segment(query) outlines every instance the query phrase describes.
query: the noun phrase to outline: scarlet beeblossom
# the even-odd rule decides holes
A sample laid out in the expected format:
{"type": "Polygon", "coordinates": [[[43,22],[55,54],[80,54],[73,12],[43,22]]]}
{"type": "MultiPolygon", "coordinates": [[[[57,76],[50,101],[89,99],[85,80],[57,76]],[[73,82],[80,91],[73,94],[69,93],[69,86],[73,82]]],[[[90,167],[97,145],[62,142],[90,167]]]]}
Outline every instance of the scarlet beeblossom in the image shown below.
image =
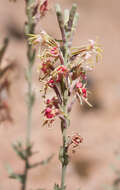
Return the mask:
{"type": "Polygon", "coordinates": [[[50,36],[44,31],[41,31],[40,34],[32,35],[30,35],[29,39],[29,43],[30,43],[34,46],[38,45],[37,46],[39,49],[40,54],[39,52],[40,63],[38,68],[39,74],[39,79],[43,84],[43,97],[46,99],[47,91],[48,89],[52,89],[57,99],[56,106],[54,103],[53,99],[50,99],[45,100],[45,109],[43,110],[44,116],[46,119],[44,124],[52,123],[56,117],[60,117],[59,118],[64,120],[67,116],[68,112],[72,109],[70,107],[72,106],[74,101],[73,102],[72,98],[76,99],[81,103],[81,105],[84,100],[89,106],[93,106],[88,102],[88,96],[89,92],[86,86],[87,86],[87,72],[93,70],[95,63],[101,61],[102,50],[100,46],[94,40],[90,40],[85,44],[81,46],[76,48],[72,47],[70,50],[69,56],[67,59],[67,65],[64,59],[62,48],[62,45],[57,41],[50,36]],[[68,102],[66,103],[68,108],[66,112],[61,108],[64,101],[68,102]],[[62,88],[66,89],[66,100],[63,99],[62,94],[63,93],[62,88]]]}

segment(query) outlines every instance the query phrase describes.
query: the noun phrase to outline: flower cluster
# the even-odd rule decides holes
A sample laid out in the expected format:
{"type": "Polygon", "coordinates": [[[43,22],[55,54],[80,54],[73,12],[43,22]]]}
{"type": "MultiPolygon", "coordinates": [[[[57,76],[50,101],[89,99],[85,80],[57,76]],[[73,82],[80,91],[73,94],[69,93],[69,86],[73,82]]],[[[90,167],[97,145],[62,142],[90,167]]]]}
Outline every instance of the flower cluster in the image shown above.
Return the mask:
{"type": "Polygon", "coordinates": [[[44,113],[45,118],[46,116],[45,125],[47,122],[48,125],[52,124],[56,116],[60,114],[60,113],[58,105],[58,99],[55,97],[51,98],[53,99],[47,99],[46,102],[46,107],[43,111],[42,113],[44,113]]]}
{"type": "Polygon", "coordinates": [[[60,65],[62,66],[58,66],[53,72],[52,71],[50,77],[48,81],[49,86],[52,87],[54,87],[52,86],[56,83],[58,83],[66,76],[67,76],[68,71],[67,67],[64,66],[64,65],[60,65]]]}
{"type": "Polygon", "coordinates": [[[76,88],[79,94],[83,96],[85,99],[87,96],[87,91],[85,87],[82,86],[84,85],[80,82],[79,81],[76,85],[76,88]]]}
{"type": "Polygon", "coordinates": [[[76,148],[80,145],[80,143],[84,142],[83,141],[83,138],[81,137],[79,133],[74,133],[76,134],[72,135],[71,139],[72,151],[74,153],[76,148]]]}
{"type": "Polygon", "coordinates": [[[79,146],[83,141],[83,139],[79,133],[75,133],[71,136],[68,136],[66,146],[67,149],[72,149],[72,152],[75,153],[75,149],[79,147],[79,146]]]}
{"type": "MultiPolygon", "coordinates": [[[[39,56],[40,60],[39,68],[40,78],[39,76],[40,81],[44,84],[44,97],[46,97],[47,89],[52,88],[58,100],[56,105],[55,105],[53,100],[45,101],[46,103],[46,108],[44,111],[44,115],[49,121],[49,119],[53,121],[53,117],[54,119],[58,115],[61,119],[61,114],[59,115],[61,111],[60,109],[64,101],[62,96],[63,90],[63,85],[67,92],[66,97],[67,95],[67,105],[69,110],[70,104],[69,100],[73,97],[74,93],[76,97],[81,104],[84,100],[90,107],[91,105],[88,101],[88,91],[86,87],[87,81],[87,72],[92,70],[94,67],[94,63],[97,62],[101,61],[101,57],[102,51],[101,47],[94,41],[93,40],[89,40],[86,44],[80,47],[76,48],[71,48],[67,60],[67,65],[65,62],[63,54],[62,46],[55,40],[44,31],[41,31],[40,34],[36,35],[29,35],[29,43],[31,43],[35,48],[36,44],[39,48],[39,52],[40,52],[39,56]]],[[[63,117],[65,117],[65,113],[64,112],[63,117]]]]}

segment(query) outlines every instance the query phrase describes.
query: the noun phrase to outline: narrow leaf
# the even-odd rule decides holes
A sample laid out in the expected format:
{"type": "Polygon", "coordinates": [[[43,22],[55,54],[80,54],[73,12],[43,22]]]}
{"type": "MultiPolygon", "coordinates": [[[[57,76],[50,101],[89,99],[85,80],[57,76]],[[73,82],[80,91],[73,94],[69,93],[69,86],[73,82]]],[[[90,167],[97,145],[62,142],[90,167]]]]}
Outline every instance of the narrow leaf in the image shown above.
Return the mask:
{"type": "Polygon", "coordinates": [[[47,159],[40,162],[38,162],[30,166],[30,169],[34,168],[40,165],[45,165],[49,163],[47,162],[50,162],[54,155],[53,153],[52,155],[47,158],[47,159]]]}
{"type": "Polygon", "coordinates": [[[24,150],[20,147],[18,145],[12,144],[12,146],[14,150],[17,154],[22,160],[25,160],[26,158],[24,150]]]}

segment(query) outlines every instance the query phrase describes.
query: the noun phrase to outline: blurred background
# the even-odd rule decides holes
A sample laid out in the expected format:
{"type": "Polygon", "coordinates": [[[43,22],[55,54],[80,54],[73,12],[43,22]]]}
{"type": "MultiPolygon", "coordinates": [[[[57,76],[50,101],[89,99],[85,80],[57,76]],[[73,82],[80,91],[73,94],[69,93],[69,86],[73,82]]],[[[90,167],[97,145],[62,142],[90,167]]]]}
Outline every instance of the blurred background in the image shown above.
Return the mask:
{"type": "MultiPolygon", "coordinates": [[[[60,38],[60,33],[54,10],[55,3],[59,2],[62,8],[71,8],[73,2],[76,2],[78,6],[79,20],[73,43],[76,46],[90,39],[94,39],[98,38],[100,43],[104,49],[103,60],[103,64],[96,65],[95,70],[89,74],[89,88],[91,92],[90,101],[94,106],[91,110],[86,105],[80,106],[77,102],[74,106],[71,116],[71,126],[68,132],[69,136],[74,132],[79,132],[84,139],[84,140],[75,154],[70,153],[70,164],[67,171],[67,190],[74,190],[80,189],[89,190],[104,190],[106,185],[111,185],[116,177],[115,173],[112,168],[113,165],[119,169],[120,161],[116,159],[115,151],[119,151],[120,147],[120,70],[120,54],[119,50],[120,40],[120,12],[119,10],[120,4],[119,0],[66,0],[49,0],[49,10],[46,16],[42,19],[40,24],[36,28],[37,34],[42,28],[55,38],[60,38]]],[[[15,3],[11,3],[7,0],[0,0],[0,43],[2,43],[4,37],[9,37],[10,41],[9,46],[5,55],[4,59],[10,59],[15,61],[19,69],[18,68],[11,86],[10,95],[8,99],[11,110],[11,114],[14,122],[10,123],[9,122],[0,124],[0,190],[19,190],[20,186],[19,182],[8,178],[8,174],[5,168],[5,166],[8,162],[16,172],[22,172],[23,164],[12,149],[11,144],[19,139],[20,140],[24,141],[26,130],[26,109],[25,98],[27,90],[27,86],[24,75],[27,66],[26,49],[26,43],[24,39],[24,24],[26,19],[24,2],[23,0],[19,0],[15,3]]],[[[39,188],[44,188],[47,190],[53,189],[53,185],[60,182],[60,164],[58,160],[58,152],[61,142],[61,136],[59,122],[56,122],[53,128],[41,127],[42,121],[42,117],[40,113],[44,105],[41,95],[39,92],[40,86],[38,81],[38,77],[36,73],[37,67],[39,63],[37,59],[36,62],[33,73],[33,85],[36,95],[36,100],[33,112],[32,142],[34,143],[34,150],[39,152],[32,157],[31,162],[40,161],[54,153],[54,158],[45,166],[41,166],[29,172],[29,176],[27,189],[31,190],[39,188]]]]}

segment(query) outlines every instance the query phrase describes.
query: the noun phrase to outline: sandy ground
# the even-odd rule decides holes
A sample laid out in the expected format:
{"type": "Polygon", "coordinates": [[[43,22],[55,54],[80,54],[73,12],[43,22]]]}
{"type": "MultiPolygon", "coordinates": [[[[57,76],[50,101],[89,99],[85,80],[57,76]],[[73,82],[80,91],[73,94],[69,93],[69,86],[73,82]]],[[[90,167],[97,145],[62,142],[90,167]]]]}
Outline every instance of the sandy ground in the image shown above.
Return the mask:
{"type": "MultiPolygon", "coordinates": [[[[67,172],[67,178],[68,190],[76,190],[79,188],[83,190],[100,190],[104,189],[104,185],[111,185],[116,175],[111,168],[111,164],[119,167],[119,161],[117,161],[114,152],[119,149],[120,145],[120,76],[119,72],[120,66],[120,55],[119,51],[120,39],[120,26],[119,22],[120,18],[120,13],[119,9],[120,5],[120,0],[106,0],[77,0],[75,1],[78,5],[78,11],[80,15],[77,31],[74,40],[74,45],[78,45],[82,42],[99,37],[100,42],[104,48],[103,64],[97,65],[95,70],[89,75],[91,83],[90,87],[93,94],[92,99],[93,104],[95,105],[93,109],[88,111],[77,104],[75,105],[71,114],[71,127],[69,130],[68,134],[72,134],[72,132],[78,132],[83,136],[84,141],[80,148],[75,154],[71,154],[71,160],[67,172]]],[[[14,124],[2,124],[0,127],[0,143],[1,147],[0,154],[0,190],[19,190],[20,188],[19,182],[9,179],[5,166],[8,162],[13,167],[15,171],[20,172],[23,168],[23,164],[11,148],[11,143],[12,143],[19,139],[24,141],[26,129],[26,113],[25,96],[27,88],[24,76],[25,68],[27,67],[26,50],[25,42],[23,38],[23,34],[25,18],[24,9],[24,1],[20,0],[15,4],[13,3],[9,3],[8,0],[0,0],[0,42],[2,42],[3,37],[8,36],[10,37],[10,44],[5,58],[15,59],[19,67],[16,79],[14,81],[11,90],[11,94],[9,98],[12,114],[14,120],[14,124]]],[[[39,167],[30,171],[28,181],[27,190],[32,190],[40,188],[44,188],[47,190],[52,190],[55,182],[60,183],[60,164],[57,158],[58,154],[58,150],[61,143],[61,135],[59,125],[57,121],[54,127],[50,129],[46,128],[41,128],[42,119],[40,113],[43,105],[41,96],[38,91],[40,87],[37,80],[36,73],[37,63],[33,73],[34,82],[33,83],[36,94],[36,101],[33,112],[32,142],[34,142],[34,150],[40,152],[32,158],[31,162],[42,160],[54,153],[55,155],[51,162],[48,165],[39,167]]],[[[56,37],[60,36],[59,30],[54,11],[55,2],[60,2],[62,8],[70,8],[72,4],[73,0],[58,0],[60,1],[50,0],[50,9],[46,17],[42,20],[40,25],[35,29],[38,33],[40,29],[44,29],[50,34],[56,37]]]]}

